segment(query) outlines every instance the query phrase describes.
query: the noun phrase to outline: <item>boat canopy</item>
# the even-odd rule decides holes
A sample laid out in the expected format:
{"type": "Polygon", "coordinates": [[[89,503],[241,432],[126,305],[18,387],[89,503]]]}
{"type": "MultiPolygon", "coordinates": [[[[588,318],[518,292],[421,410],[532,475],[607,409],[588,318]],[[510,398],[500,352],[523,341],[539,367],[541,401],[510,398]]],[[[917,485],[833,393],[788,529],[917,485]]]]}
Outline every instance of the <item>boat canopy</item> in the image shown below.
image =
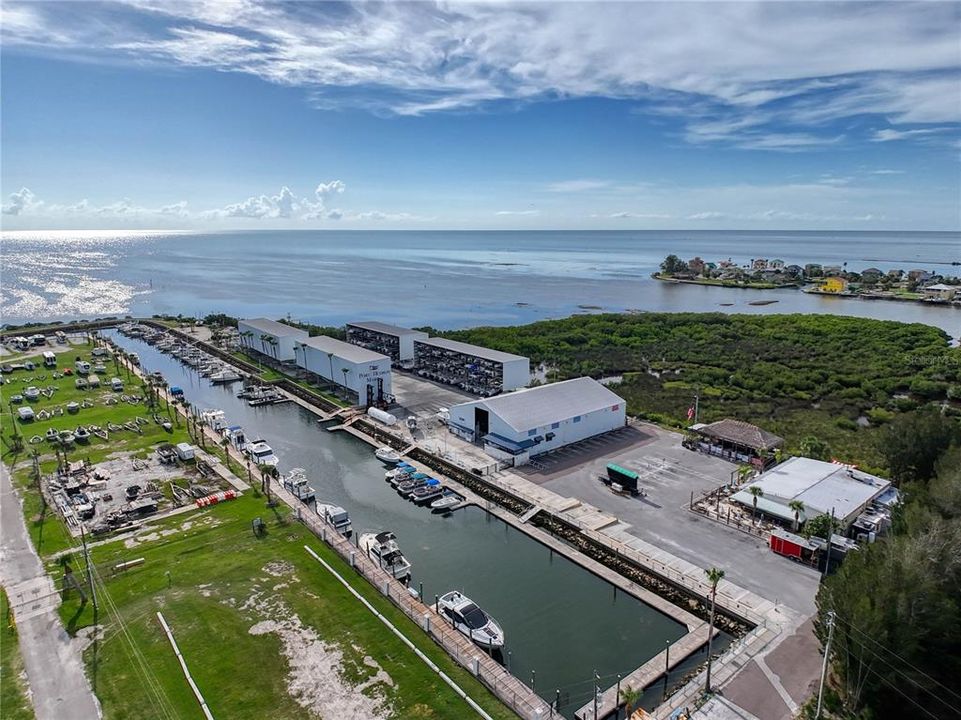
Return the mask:
{"type": "Polygon", "coordinates": [[[420,479],[427,479],[429,476],[424,473],[420,472],[416,472],[411,475],[411,479],[417,480],[420,479]]]}

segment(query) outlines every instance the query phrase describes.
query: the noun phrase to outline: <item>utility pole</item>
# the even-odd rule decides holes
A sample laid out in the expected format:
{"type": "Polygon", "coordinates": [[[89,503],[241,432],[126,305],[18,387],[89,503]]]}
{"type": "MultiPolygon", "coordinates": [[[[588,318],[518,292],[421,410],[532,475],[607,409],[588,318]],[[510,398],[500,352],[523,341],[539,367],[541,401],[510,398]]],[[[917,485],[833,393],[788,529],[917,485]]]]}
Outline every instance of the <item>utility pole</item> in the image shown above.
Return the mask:
{"type": "Polygon", "coordinates": [[[694,418],[694,423],[697,424],[699,415],[699,385],[696,389],[695,393],[694,418]]]}
{"type": "Polygon", "coordinates": [[[92,567],[83,524],[81,523],[81,534],[84,557],[86,565],[87,582],[93,605],[94,613],[94,617],[98,618],[98,605],[97,598],[93,581],[92,567]]]}
{"type": "Polygon", "coordinates": [[[824,687],[828,663],[835,625],[835,613],[832,609],[828,614],[827,622],[828,626],[828,637],[825,649],[822,665],[815,720],[819,720],[821,713],[824,687]]]}
{"type": "Polygon", "coordinates": [[[822,584],[827,575],[831,557],[831,542],[833,534],[835,522],[834,515],[834,507],[832,507],[830,515],[830,523],[826,535],[827,535],[825,548],[826,552],[825,562],[821,580],[822,584]]]}
{"type": "Polygon", "coordinates": [[[594,688],[593,711],[593,716],[592,720],[596,720],[598,713],[598,697],[600,692],[599,681],[599,676],[597,671],[595,669],[594,675],[595,683],[594,688]]]}

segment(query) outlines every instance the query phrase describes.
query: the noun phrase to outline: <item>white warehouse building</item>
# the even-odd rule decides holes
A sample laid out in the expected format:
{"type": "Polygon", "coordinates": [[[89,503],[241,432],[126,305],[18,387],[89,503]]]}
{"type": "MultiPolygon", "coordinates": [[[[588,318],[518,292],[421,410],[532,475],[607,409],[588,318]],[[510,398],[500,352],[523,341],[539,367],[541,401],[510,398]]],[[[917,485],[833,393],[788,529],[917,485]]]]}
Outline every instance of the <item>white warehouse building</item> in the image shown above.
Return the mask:
{"type": "Polygon", "coordinates": [[[483,443],[486,452],[497,459],[511,460],[516,467],[525,464],[532,458],[582,440],[624,427],[626,423],[625,401],[603,385],[587,376],[460,404],[450,408],[448,424],[450,431],[471,442],[483,443]]]}
{"type": "Polygon", "coordinates": [[[306,331],[275,321],[264,318],[240,319],[238,325],[239,342],[242,347],[256,351],[281,361],[291,361],[296,359],[295,345],[307,339],[309,335],[306,331]]]}
{"type": "Polygon", "coordinates": [[[391,359],[385,355],[326,336],[316,336],[302,339],[299,344],[297,364],[305,370],[348,390],[354,403],[367,406],[385,406],[393,401],[391,381],[391,359]]]}

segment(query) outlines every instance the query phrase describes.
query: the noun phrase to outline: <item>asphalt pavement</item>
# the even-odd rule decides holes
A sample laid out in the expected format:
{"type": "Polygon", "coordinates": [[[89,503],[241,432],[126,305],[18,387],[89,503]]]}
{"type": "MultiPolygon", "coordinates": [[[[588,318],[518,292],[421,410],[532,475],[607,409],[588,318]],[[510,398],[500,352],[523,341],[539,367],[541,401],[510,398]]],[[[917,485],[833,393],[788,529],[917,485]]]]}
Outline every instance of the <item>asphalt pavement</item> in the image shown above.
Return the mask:
{"type": "Polygon", "coordinates": [[[37,720],[93,720],[102,716],[99,705],[92,691],[84,670],[79,641],[70,638],[64,629],[57,611],[60,601],[53,579],[48,576],[31,542],[24,522],[20,501],[14,490],[7,467],[0,464],[0,580],[10,599],[18,632],[19,643],[37,720]]]}

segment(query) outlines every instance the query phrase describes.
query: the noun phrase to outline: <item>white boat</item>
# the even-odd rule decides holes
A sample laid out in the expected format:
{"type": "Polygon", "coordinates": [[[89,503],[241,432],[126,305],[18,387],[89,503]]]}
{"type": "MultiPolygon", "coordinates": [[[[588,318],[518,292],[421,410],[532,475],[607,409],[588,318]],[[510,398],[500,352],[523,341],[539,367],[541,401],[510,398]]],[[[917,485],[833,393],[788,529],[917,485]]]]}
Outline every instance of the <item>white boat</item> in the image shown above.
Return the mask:
{"type": "Polygon", "coordinates": [[[307,477],[306,472],[303,468],[295,468],[282,478],[282,483],[285,488],[301,501],[308,504],[314,500],[315,496],[315,490],[310,485],[307,477]]]}
{"type": "Polygon", "coordinates": [[[348,512],[342,507],[330,504],[316,504],[316,512],[330,525],[334,527],[338,532],[346,537],[350,537],[352,533],[352,524],[348,512]]]}
{"type": "Polygon", "coordinates": [[[223,368],[208,376],[212,384],[226,384],[238,381],[242,378],[238,373],[228,368],[223,368]]]}
{"type": "Polygon", "coordinates": [[[23,393],[23,397],[28,401],[37,401],[40,396],[40,389],[34,386],[30,386],[25,389],[23,393]]]}
{"type": "Polygon", "coordinates": [[[384,531],[379,533],[366,533],[360,536],[358,543],[359,548],[383,569],[389,573],[396,579],[409,582],[411,566],[400,550],[393,532],[389,531],[384,531]]]}
{"type": "Polygon", "coordinates": [[[263,439],[257,439],[249,442],[245,449],[248,455],[254,463],[272,466],[278,465],[279,461],[272,449],[263,439]]]}
{"type": "Polygon", "coordinates": [[[453,491],[449,491],[439,498],[430,503],[431,510],[448,510],[459,504],[464,499],[459,495],[453,491]]]}
{"type": "Polygon", "coordinates": [[[220,432],[227,428],[227,424],[225,412],[219,409],[209,409],[201,412],[201,421],[206,425],[216,432],[220,432]]]}
{"type": "Polygon", "coordinates": [[[502,648],[504,644],[504,632],[494,619],[489,616],[469,598],[457,591],[451,591],[441,596],[437,602],[438,611],[451,622],[454,627],[482,648],[489,650],[494,650],[502,648]]]}
{"type": "Polygon", "coordinates": [[[390,464],[395,464],[401,462],[401,456],[396,451],[389,447],[386,446],[378,448],[375,452],[375,456],[382,462],[390,464]]]}

